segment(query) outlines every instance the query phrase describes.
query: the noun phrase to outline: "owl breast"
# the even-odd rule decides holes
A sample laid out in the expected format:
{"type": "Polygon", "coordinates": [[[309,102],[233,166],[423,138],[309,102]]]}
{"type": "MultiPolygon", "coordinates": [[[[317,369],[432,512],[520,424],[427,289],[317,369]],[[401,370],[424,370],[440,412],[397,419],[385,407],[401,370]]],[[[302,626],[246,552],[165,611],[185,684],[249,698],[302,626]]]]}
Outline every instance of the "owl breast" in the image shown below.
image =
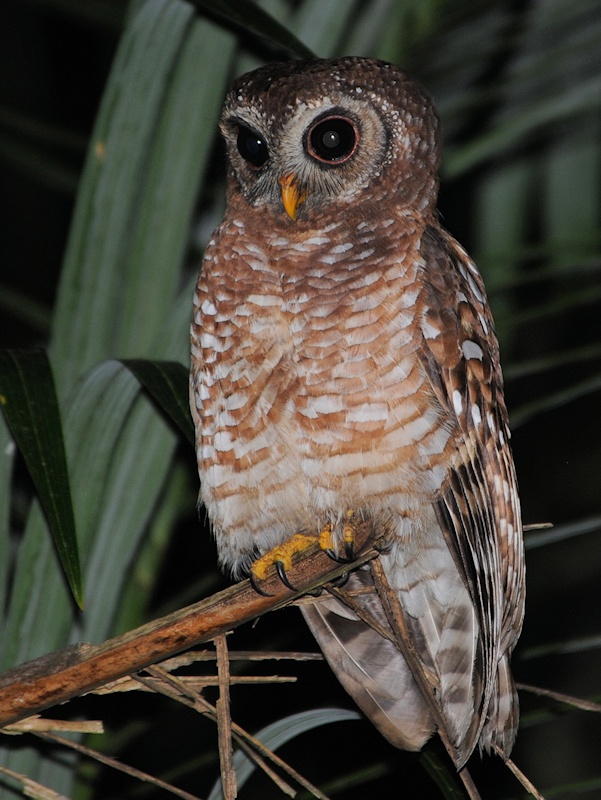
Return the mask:
{"type": "Polygon", "coordinates": [[[199,417],[198,456],[201,473],[201,494],[214,526],[223,563],[234,569],[243,568],[252,558],[300,530],[315,530],[352,507],[403,513],[431,498],[443,479],[442,459],[451,434],[439,421],[439,411],[417,357],[415,322],[421,313],[421,260],[413,245],[420,233],[409,220],[382,219],[377,225],[365,222],[351,233],[340,222],[317,232],[301,223],[278,230],[270,225],[248,237],[243,224],[235,219],[221,226],[207,250],[197,290],[193,329],[193,354],[198,365],[192,375],[192,401],[199,417]]]}

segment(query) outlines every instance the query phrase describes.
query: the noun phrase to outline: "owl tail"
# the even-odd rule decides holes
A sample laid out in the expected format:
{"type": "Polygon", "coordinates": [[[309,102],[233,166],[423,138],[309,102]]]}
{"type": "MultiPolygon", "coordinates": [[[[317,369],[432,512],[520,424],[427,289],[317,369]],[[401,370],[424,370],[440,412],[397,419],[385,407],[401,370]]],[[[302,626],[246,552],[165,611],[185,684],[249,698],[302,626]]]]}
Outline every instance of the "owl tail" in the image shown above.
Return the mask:
{"type": "MultiPolygon", "coordinates": [[[[304,617],[332,669],[345,689],[383,736],[395,746],[407,750],[420,750],[436,728],[432,715],[419,690],[404,659],[394,644],[383,637],[364,622],[349,608],[334,598],[327,597],[301,608],[304,617]]],[[[359,595],[361,605],[383,628],[391,630],[374,589],[373,593],[359,595]]],[[[359,571],[350,576],[347,586],[349,591],[366,588],[369,583],[374,588],[369,572],[359,571]]]]}
{"type": "Polygon", "coordinates": [[[517,692],[511,670],[508,656],[504,654],[498,665],[496,686],[490,701],[487,717],[479,742],[480,749],[490,752],[493,747],[507,758],[511,752],[517,734],[519,718],[519,702],[517,692]]]}

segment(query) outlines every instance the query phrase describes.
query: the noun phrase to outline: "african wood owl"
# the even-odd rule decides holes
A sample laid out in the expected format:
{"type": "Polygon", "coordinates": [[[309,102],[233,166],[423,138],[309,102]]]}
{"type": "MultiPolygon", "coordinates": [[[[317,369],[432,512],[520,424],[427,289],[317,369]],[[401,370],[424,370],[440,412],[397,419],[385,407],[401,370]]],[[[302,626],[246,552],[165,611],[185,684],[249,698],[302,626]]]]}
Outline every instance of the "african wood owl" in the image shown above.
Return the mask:
{"type": "MultiPolygon", "coordinates": [[[[394,65],[374,60],[349,57],[271,64],[237,79],[227,97],[220,122],[229,164],[226,215],[206,249],[195,296],[192,329],[191,407],[195,425],[202,498],[215,534],[222,566],[239,576],[255,559],[299,532],[314,534],[329,529],[338,545],[349,512],[370,520],[386,539],[380,559],[390,588],[402,606],[412,646],[427,677],[441,715],[437,720],[399,649],[337,599],[325,594],[302,612],[334,672],[358,705],[390,742],[404,749],[419,750],[442,721],[460,767],[476,746],[508,756],[517,733],[518,703],[509,660],[523,623],[524,565],[519,501],[509,438],[497,341],[481,277],[465,251],[438,223],[439,126],[431,100],[418,83],[394,65]]],[[[369,570],[352,572],[348,584],[370,616],[388,625],[369,570]]]]}

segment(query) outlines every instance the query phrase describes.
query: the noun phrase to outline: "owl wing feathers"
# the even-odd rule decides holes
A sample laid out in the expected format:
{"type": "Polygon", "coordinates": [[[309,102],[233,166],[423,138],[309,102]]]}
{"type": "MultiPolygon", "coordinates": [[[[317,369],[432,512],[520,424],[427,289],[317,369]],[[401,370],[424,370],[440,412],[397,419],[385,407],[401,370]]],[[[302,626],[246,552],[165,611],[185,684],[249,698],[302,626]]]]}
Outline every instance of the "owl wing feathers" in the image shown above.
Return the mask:
{"type": "Polygon", "coordinates": [[[456,452],[435,506],[438,521],[476,610],[479,628],[478,653],[475,666],[475,681],[481,681],[482,687],[473,727],[465,742],[468,750],[470,738],[488,750],[495,744],[508,754],[515,738],[517,723],[517,704],[508,659],[520,632],[524,605],[524,581],[520,510],[513,464],[506,445],[509,435],[494,328],[481,279],[465,253],[453,239],[441,230],[430,229],[424,237],[422,255],[427,265],[428,277],[426,304],[422,312],[427,318],[429,336],[425,337],[422,350],[424,368],[444,412],[456,424],[456,452]]]}
{"type": "MultiPolygon", "coordinates": [[[[509,438],[502,386],[494,328],[480,277],[462,249],[442,230],[426,229],[421,252],[425,266],[420,311],[425,333],[420,351],[424,369],[447,424],[453,427],[454,452],[431,515],[423,514],[426,524],[440,528],[470,599],[464,600],[460,588],[447,581],[446,608],[436,595],[438,583],[428,575],[428,564],[445,559],[435,544],[416,553],[400,546],[392,562],[384,555],[385,569],[398,588],[407,619],[408,629],[430,681],[438,685],[441,709],[461,767],[478,742],[488,751],[494,743],[506,754],[511,750],[517,727],[517,703],[508,658],[519,633],[523,611],[523,580],[519,505],[513,465],[507,448],[498,446],[498,436],[509,438]]],[[[409,668],[392,643],[385,640],[338,601],[331,598],[303,609],[303,614],[335,673],[363,711],[390,741],[406,749],[420,749],[435,726],[428,706],[415,690],[409,668]]],[[[361,595],[360,602],[381,625],[390,628],[376,594],[361,595]]],[[[369,573],[351,576],[351,586],[370,584],[369,573]]]]}
{"type": "MultiPolygon", "coordinates": [[[[301,607],[304,618],[320,646],[333,671],[346,690],[381,733],[395,746],[409,750],[419,750],[431,735],[435,727],[429,710],[423,698],[415,690],[411,673],[393,641],[385,639],[339,600],[331,597],[301,607]]],[[[364,610],[384,629],[392,633],[368,570],[361,570],[350,575],[345,589],[350,592],[362,590],[359,601],[364,610]]]]}

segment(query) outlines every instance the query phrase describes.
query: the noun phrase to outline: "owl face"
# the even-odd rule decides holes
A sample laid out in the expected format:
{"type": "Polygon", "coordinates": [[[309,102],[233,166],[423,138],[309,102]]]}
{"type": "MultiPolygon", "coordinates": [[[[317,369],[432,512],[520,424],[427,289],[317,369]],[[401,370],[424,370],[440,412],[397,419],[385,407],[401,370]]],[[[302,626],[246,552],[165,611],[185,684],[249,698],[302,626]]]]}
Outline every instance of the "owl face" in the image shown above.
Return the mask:
{"type": "Polygon", "coordinates": [[[401,206],[415,205],[422,214],[425,206],[434,204],[438,162],[437,121],[430,100],[420,86],[403,72],[390,64],[368,59],[344,58],[318,61],[296,61],[270,65],[238,78],[226,100],[220,126],[227,146],[230,169],[230,197],[240,195],[252,206],[266,206],[277,216],[309,219],[316,210],[330,210],[363,199],[373,203],[391,195],[401,206]]]}

